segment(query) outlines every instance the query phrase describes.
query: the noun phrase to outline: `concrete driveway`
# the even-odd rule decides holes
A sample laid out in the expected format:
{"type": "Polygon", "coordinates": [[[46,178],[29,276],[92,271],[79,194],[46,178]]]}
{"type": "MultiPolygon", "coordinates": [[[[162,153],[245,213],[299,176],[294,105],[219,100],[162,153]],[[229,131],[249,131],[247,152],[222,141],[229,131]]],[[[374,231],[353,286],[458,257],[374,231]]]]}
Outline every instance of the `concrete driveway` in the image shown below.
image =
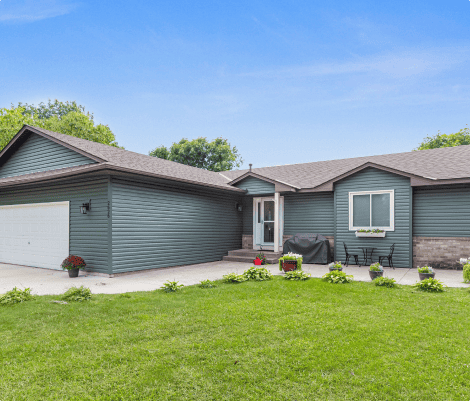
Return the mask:
{"type": "MultiPolygon", "coordinates": [[[[186,286],[196,284],[205,279],[215,280],[230,272],[241,273],[253,265],[246,263],[220,261],[186,266],[156,269],[116,276],[112,278],[81,271],[78,278],[69,278],[67,272],[14,265],[0,264],[0,295],[16,286],[20,288],[31,288],[32,293],[38,295],[54,295],[61,294],[71,287],[83,285],[91,289],[92,293],[101,293],[110,294],[140,291],[150,291],[160,288],[166,280],[177,281],[186,286]]],[[[393,277],[400,284],[415,284],[418,280],[418,274],[416,269],[398,268],[394,270],[386,267],[384,276],[393,277]]],[[[436,278],[450,287],[470,287],[470,285],[463,283],[462,271],[446,270],[436,270],[436,278]]],[[[355,281],[370,281],[367,267],[349,266],[344,271],[348,274],[353,274],[355,281]]],[[[312,277],[321,277],[328,271],[328,267],[324,265],[304,264],[303,270],[312,274],[312,277]]],[[[274,275],[283,275],[276,265],[268,265],[267,267],[274,275]]]]}

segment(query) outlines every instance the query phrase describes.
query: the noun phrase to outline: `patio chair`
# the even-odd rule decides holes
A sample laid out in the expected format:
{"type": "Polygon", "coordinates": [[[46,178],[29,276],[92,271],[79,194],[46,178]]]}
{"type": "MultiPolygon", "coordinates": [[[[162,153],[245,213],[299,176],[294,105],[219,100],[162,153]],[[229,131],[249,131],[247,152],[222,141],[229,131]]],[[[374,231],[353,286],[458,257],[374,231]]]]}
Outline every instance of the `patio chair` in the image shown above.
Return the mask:
{"type": "Polygon", "coordinates": [[[359,261],[358,254],[349,254],[348,251],[347,247],[344,241],[343,243],[346,255],[346,259],[345,266],[348,266],[349,260],[350,257],[354,257],[355,263],[360,266],[359,261]]]}
{"type": "Polygon", "coordinates": [[[383,264],[382,263],[386,258],[388,261],[389,267],[391,267],[394,269],[392,257],[393,256],[394,248],[395,244],[392,244],[390,248],[390,252],[389,255],[385,255],[379,256],[379,264],[383,264]]]}

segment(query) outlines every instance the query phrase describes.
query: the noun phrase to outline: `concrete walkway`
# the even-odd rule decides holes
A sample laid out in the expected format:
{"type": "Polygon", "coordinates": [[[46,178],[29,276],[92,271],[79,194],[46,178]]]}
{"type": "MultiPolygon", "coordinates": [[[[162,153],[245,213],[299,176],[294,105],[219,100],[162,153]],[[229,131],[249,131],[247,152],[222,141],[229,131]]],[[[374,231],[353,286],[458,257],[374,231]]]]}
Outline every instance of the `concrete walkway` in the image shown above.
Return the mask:
{"type": "MultiPolygon", "coordinates": [[[[51,270],[14,265],[0,264],[0,295],[16,286],[20,288],[31,288],[32,293],[38,295],[51,295],[62,294],[70,287],[83,285],[91,289],[92,293],[101,293],[110,294],[139,291],[150,291],[160,288],[167,280],[176,281],[187,286],[195,284],[207,279],[213,280],[222,279],[223,275],[233,272],[240,274],[253,265],[246,263],[222,261],[177,267],[156,269],[116,276],[112,278],[96,275],[92,273],[81,272],[78,278],[69,278],[66,271],[51,270]]],[[[393,277],[400,284],[414,284],[419,280],[417,270],[401,268],[393,269],[386,268],[384,276],[393,277]]],[[[470,287],[470,285],[463,283],[462,271],[448,270],[436,270],[436,278],[450,287],[470,287]]],[[[361,267],[351,266],[344,269],[347,274],[353,275],[356,281],[370,281],[368,267],[361,267]]],[[[327,265],[320,265],[304,264],[303,270],[310,273],[314,277],[321,277],[329,271],[327,265]]],[[[276,265],[268,265],[267,267],[274,275],[283,275],[276,265]]]]}

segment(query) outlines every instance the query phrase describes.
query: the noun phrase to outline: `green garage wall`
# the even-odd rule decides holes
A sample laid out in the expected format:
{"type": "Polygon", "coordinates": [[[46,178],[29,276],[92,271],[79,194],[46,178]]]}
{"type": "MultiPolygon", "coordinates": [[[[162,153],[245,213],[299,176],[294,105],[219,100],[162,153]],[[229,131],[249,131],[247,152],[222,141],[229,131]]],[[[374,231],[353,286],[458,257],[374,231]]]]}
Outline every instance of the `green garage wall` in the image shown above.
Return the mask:
{"type": "Polygon", "coordinates": [[[233,185],[241,189],[247,190],[247,195],[255,195],[274,194],[275,190],[275,185],[271,183],[262,180],[254,177],[248,177],[233,185]]]}
{"type": "Polygon", "coordinates": [[[470,187],[466,186],[462,187],[423,188],[415,188],[413,194],[413,235],[425,237],[470,237],[470,187]]]}
{"type": "Polygon", "coordinates": [[[94,163],[96,162],[91,159],[39,135],[35,134],[31,134],[25,141],[18,150],[15,151],[0,168],[0,178],[15,176],[44,171],[94,163]]]}
{"type": "Polygon", "coordinates": [[[284,235],[294,235],[298,233],[315,233],[330,236],[334,235],[334,193],[306,193],[300,194],[284,195],[284,235]]]}
{"type": "Polygon", "coordinates": [[[38,203],[66,201],[70,201],[70,253],[84,258],[88,269],[99,272],[108,273],[108,186],[108,179],[104,177],[84,180],[80,179],[53,184],[36,185],[26,188],[15,187],[0,189],[0,205],[8,205],[38,203]],[[86,215],[80,214],[79,206],[92,199],[92,210],[86,215]]]}
{"type": "Polygon", "coordinates": [[[219,260],[230,250],[241,248],[242,230],[242,212],[237,212],[236,203],[241,202],[241,197],[208,189],[195,189],[155,186],[135,183],[120,179],[112,179],[112,264],[114,273],[207,262],[219,260]]]}
{"type": "Polygon", "coordinates": [[[359,246],[375,247],[373,262],[378,261],[378,255],[388,255],[390,246],[395,242],[395,250],[393,258],[395,267],[411,267],[412,249],[412,221],[411,217],[412,193],[409,178],[372,168],[368,168],[342,180],[335,184],[336,229],[335,234],[335,259],[345,262],[344,241],[348,247],[349,253],[356,253],[362,257],[362,251],[359,246]],[[395,231],[388,231],[385,238],[356,238],[355,231],[349,231],[349,192],[381,190],[388,190],[395,189],[395,231]]]}

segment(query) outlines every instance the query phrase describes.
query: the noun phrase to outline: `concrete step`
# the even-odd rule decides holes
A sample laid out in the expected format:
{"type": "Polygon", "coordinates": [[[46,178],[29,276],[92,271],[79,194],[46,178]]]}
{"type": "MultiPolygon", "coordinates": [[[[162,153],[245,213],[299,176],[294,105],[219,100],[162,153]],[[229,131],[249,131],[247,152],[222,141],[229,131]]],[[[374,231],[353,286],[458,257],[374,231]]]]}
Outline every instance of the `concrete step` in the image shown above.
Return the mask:
{"type": "Polygon", "coordinates": [[[233,257],[252,257],[253,259],[260,253],[265,253],[263,254],[268,258],[279,258],[282,254],[282,252],[265,251],[261,251],[245,249],[240,249],[238,250],[233,250],[228,252],[228,256],[233,257]]]}
{"type": "MultiPolygon", "coordinates": [[[[228,255],[230,256],[225,256],[223,257],[223,261],[241,262],[254,264],[253,263],[254,257],[252,256],[232,256],[228,255]]],[[[276,258],[271,258],[266,255],[266,262],[270,264],[277,264],[278,262],[278,257],[276,258]]]]}

